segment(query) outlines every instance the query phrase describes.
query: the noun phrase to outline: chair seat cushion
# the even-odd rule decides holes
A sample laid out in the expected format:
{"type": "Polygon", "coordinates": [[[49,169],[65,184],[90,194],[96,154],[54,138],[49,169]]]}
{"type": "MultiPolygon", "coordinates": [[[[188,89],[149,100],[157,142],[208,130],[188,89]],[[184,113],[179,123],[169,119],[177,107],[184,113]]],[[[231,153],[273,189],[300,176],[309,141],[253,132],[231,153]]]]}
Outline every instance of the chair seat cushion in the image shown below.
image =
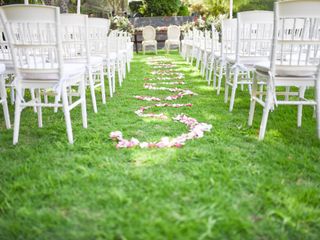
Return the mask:
{"type": "MultiPolygon", "coordinates": [[[[30,68],[27,69],[21,68],[22,74],[22,78],[25,80],[59,80],[59,74],[52,68],[50,63],[47,63],[45,67],[48,69],[44,69],[40,70],[38,69],[34,69],[34,70],[30,68]]],[[[66,63],[63,65],[64,73],[63,78],[67,80],[68,78],[72,78],[78,75],[84,74],[86,70],[86,68],[84,64],[74,64],[66,63]]]]}
{"type": "MultiPolygon", "coordinates": [[[[315,75],[317,70],[317,67],[313,66],[289,66],[279,65],[277,66],[276,67],[276,76],[281,76],[286,77],[284,76],[293,77],[311,77],[315,75]]],[[[266,62],[262,62],[255,64],[255,68],[258,72],[266,74],[270,71],[270,61],[264,61],[266,62]]]]}
{"type": "Polygon", "coordinates": [[[165,44],[175,44],[179,45],[180,44],[180,40],[174,40],[170,39],[172,40],[169,39],[165,41],[165,44]]]}
{"type": "MultiPolygon", "coordinates": [[[[253,57],[240,57],[239,59],[239,63],[242,64],[250,66],[253,66],[258,63],[263,62],[269,61],[269,58],[267,57],[255,56],[251,56],[253,57]]],[[[230,64],[234,64],[236,63],[236,59],[235,55],[230,56],[230,55],[226,57],[227,62],[232,63],[230,64]]]]}
{"type": "MultiPolygon", "coordinates": [[[[103,64],[103,58],[104,57],[96,55],[98,56],[90,56],[89,62],[90,60],[90,66],[93,67],[103,64]]],[[[87,59],[85,58],[75,58],[73,59],[67,59],[66,58],[65,63],[70,64],[85,64],[87,63],[87,59]]]]}
{"type": "Polygon", "coordinates": [[[0,74],[6,73],[5,72],[6,68],[5,64],[1,63],[0,64],[0,74]]]}
{"type": "Polygon", "coordinates": [[[146,41],[142,41],[142,45],[156,45],[157,43],[157,41],[155,40],[144,40],[146,41]]]}

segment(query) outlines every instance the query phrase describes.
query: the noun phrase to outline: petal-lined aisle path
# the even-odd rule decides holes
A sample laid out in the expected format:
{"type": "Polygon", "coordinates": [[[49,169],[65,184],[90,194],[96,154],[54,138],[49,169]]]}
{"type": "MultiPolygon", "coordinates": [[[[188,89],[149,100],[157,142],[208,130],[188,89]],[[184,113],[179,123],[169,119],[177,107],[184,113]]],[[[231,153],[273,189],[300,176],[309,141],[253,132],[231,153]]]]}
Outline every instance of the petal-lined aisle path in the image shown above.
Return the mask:
{"type": "MultiPolygon", "coordinates": [[[[192,107],[192,103],[183,104],[175,103],[170,103],[173,101],[181,98],[197,96],[197,94],[188,89],[182,88],[178,88],[177,86],[186,84],[184,81],[184,74],[176,71],[176,66],[169,57],[151,57],[146,59],[146,64],[150,65],[152,69],[151,73],[152,77],[150,78],[145,78],[144,88],[153,91],[167,91],[173,94],[163,98],[152,96],[133,96],[134,99],[150,102],[159,102],[155,104],[140,107],[135,113],[137,116],[147,118],[153,118],[165,120],[169,118],[168,116],[163,113],[158,114],[152,113],[144,113],[153,108],[160,108],[164,107],[177,108],[181,108],[192,107]]],[[[212,126],[206,123],[200,123],[194,118],[181,113],[172,118],[173,120],[184,124],[188,127],[189,131],[178,136],[169,138],[170,137],[163,137],[157,142],[141,142],[137,139],[133,137],[129,140],[123,137],[122,131],[115,131],[110,133],[110,138],[118,142],[116,146],[118,148],[131,148],[133,147],[148,148],[182,147],[188,140],[200,138],[204,137],[204,132],[211,130],[212,126]]]]}

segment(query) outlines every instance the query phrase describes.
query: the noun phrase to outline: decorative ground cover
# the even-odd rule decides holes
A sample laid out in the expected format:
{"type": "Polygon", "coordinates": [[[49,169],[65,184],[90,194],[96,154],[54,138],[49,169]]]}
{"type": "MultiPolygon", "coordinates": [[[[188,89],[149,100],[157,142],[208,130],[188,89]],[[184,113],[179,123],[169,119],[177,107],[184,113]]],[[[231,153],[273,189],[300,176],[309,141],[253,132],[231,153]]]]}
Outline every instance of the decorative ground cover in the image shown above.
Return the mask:
{"type": "MultiPolygon", "coordinates": [[[[205,132],[210,131],[212,127],[212,124],[200,123],[195,119],[184,114],[180,114],[172,118],[173,120],[184,124],[188,127],[189,131],[188,133],[184,133],[176,137],[172,137],[170,138],[166,136],[161,138],[160,141],[152,142],[142,142],[133,137],[129,140],[123,137],[122,131],[110,132],[110,139],[117,141],[116,148],[130,148],[139,146],[141,148],[150,148],[181,147],[185,144],[187,140],[190,140],[203,137],[205,132]]],[[[144,88],[149,90],[162,91],[166,91],[176,93],[175,95],[168,96],[163,99],[151,96],[134,96],[135,99],[146,101],[155,101],[159,102],[162,100],[167,101],[171,101],[179,99],[185,96],[195,96],[197,94],[188,89],[178,88],[159,87],[158,85],[185,85],[184,81],[176,82],[170,82],[170,80],[176,80],[177,77],[183,79],[184,77],[183,73],[173,71],[177,65],[170,63],[170,59],[161,57],[154,57],[152,58],[148,58],[146,62],[154,69],[163,68],[168,70],[161,70],[161,74],[172,76],[170,77],[166,77],[167,82],[145,83],[144,88]]],[[[150,106],[142,106],[139,110],[135,111],[136,115],[140,117],[155,118],[165,120],[169,118],[163,113],[156,114],[154,113],[144,113],[145,111],[155,107],[159,108],[164,107],[180,108],[185,107],[192,107],[192,103],[182,104],[177,104],[160,103],[150,106]]],[[[160,79],[158,78],[145,78],[145,80],[150,81],[154,80],[155,81],[160,79]]],[[[157,75],[159,72],[152,71],[151,75],[157,75]]]]}

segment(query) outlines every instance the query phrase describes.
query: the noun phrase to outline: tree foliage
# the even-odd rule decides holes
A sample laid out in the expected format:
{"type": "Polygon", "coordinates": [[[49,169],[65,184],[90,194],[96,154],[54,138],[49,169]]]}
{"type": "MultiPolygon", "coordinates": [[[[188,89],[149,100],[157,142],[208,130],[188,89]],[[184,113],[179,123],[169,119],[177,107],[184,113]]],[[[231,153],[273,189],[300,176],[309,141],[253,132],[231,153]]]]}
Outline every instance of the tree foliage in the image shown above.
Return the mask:
{"type": "Polygon", "coordinates": [[[179,10],[179,8],[181,4],[180,0],[144,0],[144,16],[171,16],[176,15],[179,10]]]}
{"type": "Polygon", "coordinates": [[[244,11],[259,10],[271,10],[272,12],[275,0],[250,0],[246,3],[238,6],[238,12],[244,11]]]}

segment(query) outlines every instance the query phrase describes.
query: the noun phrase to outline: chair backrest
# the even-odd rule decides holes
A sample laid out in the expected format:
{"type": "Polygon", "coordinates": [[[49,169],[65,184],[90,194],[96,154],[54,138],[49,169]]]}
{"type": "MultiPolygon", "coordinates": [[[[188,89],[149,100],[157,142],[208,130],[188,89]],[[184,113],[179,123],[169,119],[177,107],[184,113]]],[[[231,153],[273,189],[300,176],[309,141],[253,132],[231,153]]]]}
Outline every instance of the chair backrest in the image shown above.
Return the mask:
{"type": "Polygon", "coordinates": [[[288,71],[292,70],[296,72],[299,71],[313,71],[315,72],[319,63],[320,55],[319,51],[320,47],[320,1],[291,1],[289,2],[277,2],[274,7],[275,13],[274,24],[273,43],[271,59],[271,72],[275,75],[278,70],[284,68],[288,71]]]}
{"type": "Polygon", "coordinates": [[[234,55],[236,52],[236,48],[237,28],[237,19],[223,19],[221,25],[222,34],[221,49],[221,55],[222,57],[226,55],[234,55]]]}
{"type": "Polygon", "coordinates": [[[60,35],[60,17],[59,8],[50,6],[36,5],[9,5],[1,8],[0,11],[1,21],[5,28],[5,35],[8,39],[11,51],[15,69],[15,72],[19,79],[22,78],[26,79],[31,78],[30,73],[35,74],[38,80],[56,79],[57,80],[62,78],[63,72],[62,45],[60,35]]]}
{"type": "Polygon", "coordinates": [[[77,62],[77,61],[82,62],[86,61],[87,64],[89,64],[90,56],[90,52],[88,28],[88,16],[80,14],[61,14],[61,33],[63,46],[64,58],[66,61],[77,62]]]}
{"type": "Polygon", "coordinates": [[[180,32],[180,27],[175,25],[172,25],[168,27],[167,32],[168,40],[180,40],[181,30],[180,32]]]}
{"type": "Polygon", "coordinates": [[[110,54],[111,52],[115,52],[116,53],[120,50],[120,46],[118,45],[120,45],[118,41],[118,36],[119,32],[117,30],[113,30],[109,33],[108,40],[107,53],[110,54]]]}
{"type": "Polygon", "coordinates": [[[4,64],[8,63],[13,64],[13,62],[11,54],[10,47],[8,41],[8,37],[6,36],[4,26],[0,20],[0,63],[4,63],[4,64]]]}
{"type": "Polygon", "coordinates": [[[237,61],[241,57],[264,57],[269,58],[270,56],[272,40],[273,32],[273,23],[274,15],[272,11],[249,11],[245,12],[239,12],[237,16],[237,32],[236,51],[236,55],[237,61]]]}
{"type": "Polygon", "coordinates": [[[211,50],[212,52],[217,51],[221,50],[220,49],[219,38],[219,33],[216,29],[214,25],[212,23],[211,30],[211,50]]]}
{"type": "Polygon", "coordinates": [[[90,46],[91,54],[95,55],[100,54],[106,54],[107,50],[108,31],[109,31],[110,22],[108,19],[98,18],[88,18],[88,37],[90,44],[90,46]]]}
{"type": "Polygon", "coordinates": [[[150,26],[147,26],[143,28],[143,33],[142,31],[143,39],[146,41],[151,40],[155,40],[156,36],[156,31],[154,27],[150,26]]]}

